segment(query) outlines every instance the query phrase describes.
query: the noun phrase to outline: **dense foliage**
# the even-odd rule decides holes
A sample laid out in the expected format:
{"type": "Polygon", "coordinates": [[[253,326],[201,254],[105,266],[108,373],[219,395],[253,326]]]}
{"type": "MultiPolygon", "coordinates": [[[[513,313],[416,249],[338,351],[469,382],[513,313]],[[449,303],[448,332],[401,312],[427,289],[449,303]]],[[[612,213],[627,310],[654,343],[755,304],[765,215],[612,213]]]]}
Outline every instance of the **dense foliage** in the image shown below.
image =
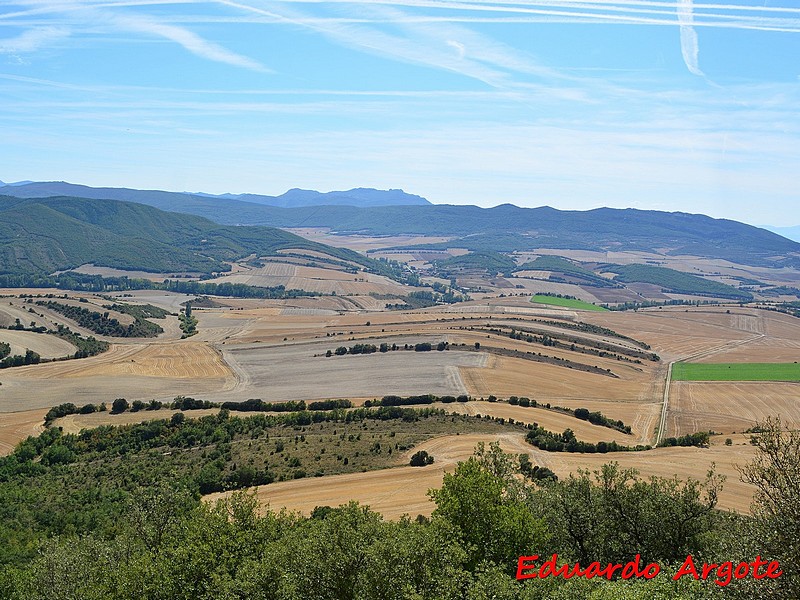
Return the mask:
{"type": "Polygon", "coordinates": [[[606,270],[617,273],[616,281],[630,283],[637,282],[657,285],[667,292],[726,298],[742,301],[748,301],[753,299],[752,294],[729,285],[707,279],[677,270],[649,265],[637,264],[615,265],[607,266],[606,270]]]}
{"type": "Polygon", "coordinates": [[[601,276],[575,262],[571,261],[559,256],[544,255],[538,257],[515,268],[515,271],[546,271],[559,274],[549,276],[549,281],[568,281],[596,287],[621,287],[612,280],[601,276]]]}
{"type": "Polygon", "coordinates": [[[113,337],[154,337],[163,332],[163,328],[137,315],[133,315],[134,321],[127,326],[120,323],[118,319],[109,316],[108,312],[102,313],[84,308],[51,300],[35,302],[36,304],[62,314],[76,322],[81,326],[101,335],[113,337]]]}
{"type": "Polygon", "coordinates": [[[181,273],[190,272],[208,274],[230,270],[229,262],[254,254],[258,256],[273,256],[282,250],[312,251],[321,253],[387,276],[398,276],[398,267],[386,261],[376,261],[350,250],[327,246],[275,228],[256,226],[224,226],[197,216],[167,212],[137,203],[69,197],[21,199],[0,195],[0,275],[25,275],[40,276],[90,263],[100,266],[160,273],[181,273]],[[27,233],[23,238],[17,234],[21,228],[27,233]]]}
{"type": "MultiPolygon", "coordinates": [[[[649,600],[774,599],[794,597],[797,558],[772,545],[759,545],[760,522],[714,511],[721,482],[713,473],[703,482],[659,478],[643,479],[635,472],[610,463],[595,473],[581,472],[564,480],[519,478],[522,465],[496,447],[479,446],[475,456],[445,475],[441,487],[429,493],[435,504],[432,517],[389,522],[355,502],[338,508],[316,507],[310,517],[269,511],[259,516],[254,497],[240,493],[216,504],[204,505],[177,479],[150,478],[151,485],[94,497],[93,501],[115,506],[116,519],[104,521],[90,533],[78,536],[68,531],[34,546],[40,549],[27,560],[0,565],[0,597],[4,600],[72,599],[89,600],[209,600],[223,598],[257,600],[396,600],[413,598],[436,600],[649,600]],[[616,580],[552,577],[515,581],[518,557],[534,553],[545,558],[557,553],[559,563],[623,563],[638,556],[661,565],[663,573],[652,580],[616,580]],[[707,562],[753,560],[755,551],[769,559],[779,556],[785,576],[777,580],[734,580],[726,587],[717,586],[713,573],[708,581],[669,578],[688,554],[707,562]]],[[[39,452],[59,437],[49,432],[45,441],[25,443],[30,452],[39,452]]]]}

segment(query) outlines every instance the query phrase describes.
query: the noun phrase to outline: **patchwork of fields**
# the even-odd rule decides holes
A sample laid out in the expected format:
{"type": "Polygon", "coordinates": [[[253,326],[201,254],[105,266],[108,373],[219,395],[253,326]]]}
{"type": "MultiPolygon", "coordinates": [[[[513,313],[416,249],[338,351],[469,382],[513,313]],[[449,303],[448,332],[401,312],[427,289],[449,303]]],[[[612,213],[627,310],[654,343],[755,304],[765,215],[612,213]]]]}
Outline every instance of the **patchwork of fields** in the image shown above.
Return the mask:
{"type": "MultiPolygon", "coordinates": [[[[90,358],[0,370],[0,452],[8,453],[18,441],[38,431],[46,408],[65,402],[110,404],[115,398],[169,401],[180,394],[214,402],[260,398],[266,401],[313,400],[347,397],[357,404],[386,395],[468,395],[474,398],[524,396],[545,404],[596,411],[632,427],[631,436],[554,411],[486,402],[435,404],[444,410],[537,424],[556,433],[570,428],[580,441],[652,444],[661,416],[667,365],[676,361],[666,414],[667,436],[712,430],[735,439],[730,447],[714,437],[711,449],[667,448],[645,452],[596,455],[545,452],[528,445],[521,435],[488,436],[484,434],[439,437],[420,444],[437,458],[435,464],[418,470],[406,466],[409,453],[397,456],[395,469],[276,483],[260,488],[258,497],[275,508],[283,506],[308,512],[315,506],[357,498],[392,517],[431,513],[425,491],[440,484],[442,475],[471,454],[476,442],[499,439],[506,450],[530,455],[533,461],[563,476],[580,468],[596,468],[612,459],[648,474],[702,477],[712,461],[728,477],[722,506],[746,511],[753,491],[739,481],[735,466],[746,463],[754,452],[741,433],[769,415],[779,414],[787,423],[800,426],[797,363],[800,359],[800,320],[750,307],[674,307],[626,312],[586,311],[576,304],[534,307],[529,296],[492,298],[416,311],[384,311],[381,301],[369,296],[336,296],[287,300],[215,299],[213,308],[195,308],[199,334],[182,341],[175,315],[158,321],[166,331],[157,339],[114,339],[109,351],[90,358]],[[395,346],[399,349],[362,355],[335,355],[335,349],[357,344],[395,346]],[[538,331],[560,342],[552,345],[507,335],[513,329],[538,331]],[[643,349],[642,343],[661,360],[635,360],[624,353],[643,349]],[[414,345],[428,342],[434,350],[415,353],[414,345]],[[599,345],[612,349],[602,354],[582,353],[599,345]],[[597,370],[591,373],[573,367],[579,363],[597,370]],[[448,342],[447,350],[435,351],[439,342],[448,342]],[[694,374],[682,375],[683,368],[695,369],[694,374]],[[762,376],[770,381],[744,381],[762,376]]],[[[22,331],[0,330],[0,340],[8,340],[16,351],[27,347],[53,358],[73,351],[71,344],[54,337],[22,331]]],[[[99,425],[131,423],[148,418],[169,418],[173,412],[73,415],[57,422],[67,433],[99,425]]],[[[326,285],[377,285],[379,281],[348,281],[348,273],[286,264],[261,267],[258,277],[328,276],[326,285]]],[[[140,290],[121,301],[154,304],[176,313],[193,296],[140,290]]],[[[0,316],[9,324],[27,313],[14,298],[4,299],[0,316]]],[[[89,294],[79,305],[102,306],[103,300],[89,294]]],[[[42,318],[54,326],[65,318],[49,313],[42,318]]],[[[226,277],[256,277],[239,271],[226,277]]]]}

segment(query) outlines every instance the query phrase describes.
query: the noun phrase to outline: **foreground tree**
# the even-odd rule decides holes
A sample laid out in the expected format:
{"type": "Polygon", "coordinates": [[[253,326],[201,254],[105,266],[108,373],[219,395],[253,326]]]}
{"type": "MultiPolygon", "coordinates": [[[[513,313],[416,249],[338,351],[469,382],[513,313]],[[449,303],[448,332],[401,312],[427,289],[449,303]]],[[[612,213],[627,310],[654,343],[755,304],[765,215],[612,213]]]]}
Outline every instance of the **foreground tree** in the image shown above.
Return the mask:
{"type": "Polygon", "coordinates": [[[769,418],[755,428],[759,433],[753,435],[751,441],[759,451],[753,462],[740,469],[742,480],[757,487],[752,508],[757,525],[753,528],[756,544],[763,552],[780,561],[784,572],[775,591],[774,597],[786,598],[795,597],[800,589],[800,431],[790,429],[781,422],[780,418],[769,418]]]}
{"type": "Polygon", "coordinates": [[[525,495],[524,482],[517,476],[518,470],[511,457],[501,451],[498,444],[492,444],[487,452],[481,443],[475,456],[459,464],[453,474],[445,474],[441,489],[428,491],[437,506],[433,513],[434,518],[443,518],[457,527],[462,542],[468,554],[467,569],[473,570],[483,562],[492,562],[509,572],[515,571],[518,557],[534,548],[545,548],[548,536],[544,521],[535,515],[528,504],[522,501],[525,495]]]}

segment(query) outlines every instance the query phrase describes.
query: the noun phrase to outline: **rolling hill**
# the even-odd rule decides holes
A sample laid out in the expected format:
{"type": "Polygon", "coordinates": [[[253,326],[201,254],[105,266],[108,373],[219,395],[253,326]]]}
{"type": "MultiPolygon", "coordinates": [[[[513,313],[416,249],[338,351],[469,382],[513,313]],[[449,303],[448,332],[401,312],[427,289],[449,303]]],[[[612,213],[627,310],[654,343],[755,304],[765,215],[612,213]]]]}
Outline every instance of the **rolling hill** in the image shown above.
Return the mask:
{"type": "Polygon", "coordinates": [[[325,227],[339,233],[356,233],[378,236],[409,234],[449,237],[451,241],[416,248],[440,249],[457,246],[476,252],[508,252],[550,248],[608,251],[641,251],[670,255],[688,255],[728,260],[742,265],[800,268],[800,244],[770,231],[734,221],[687,213],[603,208],[587,211],[562,211],[548,207],[522,208],[508,204],[485,209],[474,206],[435,205],[397,190],[385,192],[361,189],[324,194],[292,189],[275,201],[287,206],[270,206],[263,203],[270,197],[254,195],[231,195],[215,196],[117,188],[92,188],[58,182],[13,185],[0,188],[4,194],[20,197],[42,197],[61,195],[133,201],[165,210],[193,214],[227,225],[261,225],[286,228],[325,227]],[[340,204],[337,195],[361,198],[367,205],[376,198],[400,203],[396,198],[417,199],[423,203],[412,205],[357,206],[340,204]],[[304,202],[328,202],[324,204],[289,207],[295,199],[304,202]]]}
{"type": "Polygon", "coordinates": [[[349,261],[378,272],[386,270],[385,264],[346,249],[332,247],[310,241],[282,230],[263,226],[243,227],[220,225],[199,216],[166,212],[141,204],[127,202],[68,197],[29,199],[0,196],[0,274],[45,274],[73,268],[86,263],[123,269],[165,273],[190,271],[205,274],[230,270],[226,262],[252,255],[265,256],[273,255],[280,250],[312,250],[341,261],[349,261]]]}

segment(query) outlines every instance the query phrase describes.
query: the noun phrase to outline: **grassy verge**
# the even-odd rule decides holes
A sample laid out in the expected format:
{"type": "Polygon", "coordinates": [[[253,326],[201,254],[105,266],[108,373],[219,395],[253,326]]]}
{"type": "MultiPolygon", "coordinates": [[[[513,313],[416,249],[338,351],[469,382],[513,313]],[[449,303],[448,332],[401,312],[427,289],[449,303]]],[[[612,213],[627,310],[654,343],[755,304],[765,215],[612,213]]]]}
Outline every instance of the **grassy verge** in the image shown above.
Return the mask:
{"type": "Polygon", "coordinates": [[[797,362],[793,363],[679,363],[673,365],[672,379],[676,381],[800,381],[800,366],[797,362]]]}
{"type": "Polygon", "coordinates": [[[608,309],[581,300],[551,296],[537,294],[531,298],[531,302],[536,303],[584,310],[599,311],[605,311],[608,309]]]}

